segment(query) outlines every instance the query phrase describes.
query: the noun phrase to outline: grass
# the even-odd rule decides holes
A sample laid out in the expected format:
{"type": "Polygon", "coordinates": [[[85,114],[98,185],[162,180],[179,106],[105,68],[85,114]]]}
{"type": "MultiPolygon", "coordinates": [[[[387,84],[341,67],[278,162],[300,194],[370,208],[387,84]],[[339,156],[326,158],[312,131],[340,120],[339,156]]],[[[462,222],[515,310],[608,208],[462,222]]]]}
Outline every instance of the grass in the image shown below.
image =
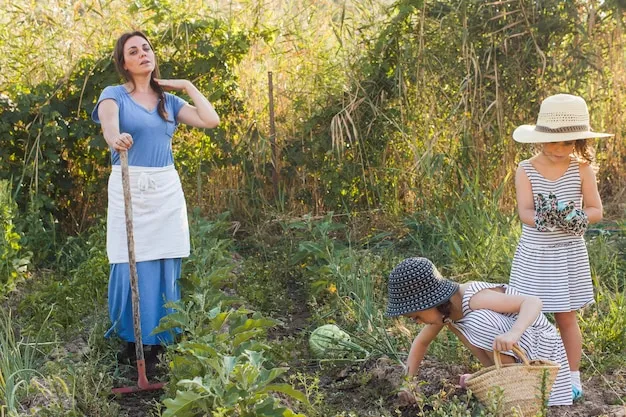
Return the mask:
{"type": "MultiPolygon", "coordinates": [[[[31,378],[36,375],[41,375],[37,370],[43,359],[43,355],[39,348],[42,344],[37,334],[33,339],[21,336],[14,331],[15,324],[13,320],[11,310],[0,312],[0,404],[4,410],[10,413],[17,411],[21,395],[30,382],[31,378]]],[[[45,322],[41,327],[45,327],[45,322]]]]}
{"type": "MultiPolygon", "coordinates": [[[[498,197],[487,192],[479,194],[469,182],[458,205],[437,216],[432,212],[421,212],[403,220],[384,220],[401,234],[385,236],[385,245],[372,244],[377,238],[376,225],[365,225],[356,216],[342,223],[336,217],[308,218],[292,227],[283,223],[240,241],[233,239],[227,214],[212,223],[197,214],[191,218],[194,254],[185,264],[185,291],[194,292],[209,279],[214,268],[227,267],[237,278],[228,287],[268,314],[289,318],[294,311],[307,314],[304,328],[292,328],[278,335],[289,342],[289,351],[270,355],[278,363],[311,365],[305,346],[309,328],[333,321],[350,333],[353,341],[361,346],[373,357],[386,356],[398,363],[404,362],[410,341],[418,329],[413,325],[390,321],[384,317],[386,276],[396,262],[407,256],[423,254],[438,256],[444,273],[457,274],[459,281],[506,274],[507,252],[501,253],[494,249],[498,245],[514,245],[517,239],[517,227],[508,215],[497,213],[498,197]],[[483,242],[481,248],[468,252],[471,241],[483,242]],[[354,230],[362,230],[366,236],[360,235],[354,230]]],[[[6,399],[5,410],[17,410],[34,375],[43,389],[56,390],[68,398],[73,408],[104,409],[112,405],[98,396],[77,388],[81,384],[103,391],[110,385],[110,380],[99,379],[99,372],[111,372],[113,345],[98,343],[101,331],[93,333],[90,348],[104,353],[95,366],[80,366],[87,358],[76,358],[74,365],[67,363],[55,368],[39,366],[44,357],[36,336],[30,340],[14,332],[15,324],[9,314],[2,317],[1,355],[2,396],[6,399]]],[[[584,310],[580,316],[587,356],[584,372],[605,373],[612,366],[624,367],[624,362],[618,353],[626,348],[624,278],[624,241],[619,234],[599,233],[587,238],[597,296],[596,304],[584,310]]],[[[86,296],[72,307],[72,311],[81,311],[89,299],[99,303],[105,298],[104,282],[87,271],[104,270],[100,244],[95,244],[90,255],[72,267],[74,278],[67,281],[83,291],[86,296]]],[[[492,415],[489,409],[479,410],[471,398],[455,398],[446,393],[422,398],[422,407],[433,415],[464,416],[469,408],[486,416],[492,415]]],[[[473,369],[477,364],[454,336],[442,332],[432,345],[429,354],[441,362],[461,364],[473,369]]],[[[30,306],[38,300],[65,297],[72,292],[69,288],[33,285],[20,305],[21,311],[38,312],[33,318],[39,321],[45,316],[42,309],[30,306]]],[[[57,333],[62,337],[69,337],[61,328],[81,329],[91,319],[74,314],[48,316],[46,339],[57,333]]],[[[48,409],[50,415],[63,415],[63,401],[48,409]]],[[[362,355],[353,355],[336,366],[349,366],[350,361],[362,361],[362,355]]],[[[76,241],[75,253],[83,253],[80,244],[89,245],[89,240],[76,241]]],[[[323,407],[318,412],[333,416],[333,411],[323,407]]],[[[37,328],[34,323],[25,323],[27,329],[37,328]]],[[[316,397],[315,389],[311,388],[308,397],[316,397]]],[[[67,271],[65,263],[58,271],[67,271]]]]}

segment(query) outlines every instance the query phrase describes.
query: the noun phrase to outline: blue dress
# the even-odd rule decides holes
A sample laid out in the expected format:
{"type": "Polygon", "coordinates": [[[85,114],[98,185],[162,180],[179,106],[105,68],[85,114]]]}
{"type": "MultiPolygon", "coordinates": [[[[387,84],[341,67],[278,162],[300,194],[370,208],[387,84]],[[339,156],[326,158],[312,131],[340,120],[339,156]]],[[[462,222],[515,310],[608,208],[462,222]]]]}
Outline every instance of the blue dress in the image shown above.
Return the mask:
{"type": "MultiPolygon", "coordinates": [[[[98,105],[104,100],[113,99],[119,107],[119,120],[120,132],[129,133],[133,138],[133,145],[128,152],[129,166],[148,167],[165,167],[174,163],[171,143],[172,137],[178,124],[177,117],[180,110],[187,102],[182,99],[169,93],[165,93],[165,106],[169,121],[163,120],[158,113],[157,109],[149,110],[136,103],[123,85],[105,87],[92,113],[92,119],[99,124],[98,105]]],[[[137,262],[138,279],[139,284],[142,342],[147,345],[167,344],[172,342],[174,335],[168,331],[152,335],[152,331],[162,318],[173,311],[164,307],[165,302],[180,300],[180,289],[178,283],[181,272],[182,258],[172,258],[170,259],[157,259],[137,262]]],[[[112,326],[106,333],[106,338],[114,333],[127,342],[135,342],[133,325],[130,283],[129,263],[111,263],[108,293],[108,307],[112,326]]],[[[120,165],[119,154],[111,148],[111,165],[120,165]]]]}

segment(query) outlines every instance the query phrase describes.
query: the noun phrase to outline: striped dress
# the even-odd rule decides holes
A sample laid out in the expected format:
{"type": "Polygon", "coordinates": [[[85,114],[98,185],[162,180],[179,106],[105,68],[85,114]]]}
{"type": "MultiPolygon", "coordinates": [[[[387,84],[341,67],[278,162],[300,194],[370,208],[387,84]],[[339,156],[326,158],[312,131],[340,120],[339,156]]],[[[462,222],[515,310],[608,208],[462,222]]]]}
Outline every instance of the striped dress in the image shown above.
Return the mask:
{"type": "MultiPolygon", "coordinates": [[[[587,248],[583,237],[571,235],[561,230],[541,232],[531,226],[523,224],[522,234],[512,264],[509,284],[525,294],[541,297],[544,312],[567,312],[577,310],[594,302],[594,296],[587,248]]],[[[531,183],[534,199],[539,192],[546,196],[551,192],[555,194],[559,202],[574,201],[576,208],[582,208],[582,192],[578,160],[571,158],[569,166],[564,175],[553,181],[545,179],[527,159],[520,163],[531,183]]]]}
{"type": "MultiPolygon", "coordinates": [[[[560,367],[548,401],[549,406],[572,405],[572,384],[568,361],[562,341],[556,329],[547,319],[544,314],[540,314],[535,321],[522,335],[518,344],[529,360],[546,359],[558,363],[560,367]]],[[[465,290],[462,301],[463,318],[450,324],[460,331],[471,344],[488,352],[492,352],[495,337],[510,330],[517,318],[517,314],[505,314],[486,309],[472,310],[469,305],[472,296],[480,291],[492,288],[501,287],[505,289],[505,294],[514,295],[520,294],[517,290],[505,284],[494,284],[483,282],[472,282],[465,290]]],[[[512,352],[502,352],[514,356],[512,352]]]]}

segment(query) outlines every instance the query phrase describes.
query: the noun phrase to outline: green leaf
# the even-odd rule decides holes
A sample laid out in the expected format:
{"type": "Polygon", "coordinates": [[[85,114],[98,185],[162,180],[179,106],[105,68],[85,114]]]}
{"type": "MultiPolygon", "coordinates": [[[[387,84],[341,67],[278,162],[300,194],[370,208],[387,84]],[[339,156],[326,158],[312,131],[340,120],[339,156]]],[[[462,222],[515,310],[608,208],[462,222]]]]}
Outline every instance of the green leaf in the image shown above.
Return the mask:
{"type": "Polygon", "coordinates": [[[201,392],[199,393],[207,392],[209,389],[205,386],[202,377],[197,376],[192,379],[185,379],[181,380],[176,384],[184,387],[188,389],[192,389],[196,392],[201,392]]]}
{"type": "Polygon", "coordinates": [[[308,400],[304,393],[297,390],[290,385],[285,383],[286,384],[270,384],[265,387],[258,392],[264,393],[275,392],[279,392],[289,396],[305,404],[308,404],[308,400]]]}
{"type": "Polygon", "coordinates": [[[163,412],[163,417],[194,417],[195,415],[191,409],[193,407],[194,403],[202,399],[202,395],[196,393],[191,391],[177,391],[176,397],[173,399],[165,399],[163,402],[167,409],[163,412]]]}
{"type": "Polygon", "coordinates": [[[254,410],[254,415],[260,417],[282,417],[286,409],[283,407],[277,407],[277,400],[271,397],[267,397],[264,401],[255,405],[254,410]]]}
{"type": "Polygon", "coordinates": [[[237,335],[232,341],[233,347],[237,347],[242,343],[251,339],[258,335],[262,334],[264,330],[258,329],[254,329],[248,331],[237,334],[237,335]]]}

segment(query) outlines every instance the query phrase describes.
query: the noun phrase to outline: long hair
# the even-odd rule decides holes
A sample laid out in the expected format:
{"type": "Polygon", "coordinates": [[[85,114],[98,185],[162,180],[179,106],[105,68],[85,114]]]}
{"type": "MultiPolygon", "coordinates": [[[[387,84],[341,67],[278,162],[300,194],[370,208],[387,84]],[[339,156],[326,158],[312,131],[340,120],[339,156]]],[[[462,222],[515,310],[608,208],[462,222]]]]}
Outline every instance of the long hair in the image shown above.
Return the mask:
{"type": "Polygon", "coordinates": [[[587,139],[580,139],[575,141],[574,154],[579,160],[587,163],[593,166],[595,161],[593,149],[589,145],[587,139]]]}
{"type": "Polygon", "coordinates": [[[441,304],[437,306],[436,307],[436,308],[439,312],[443,314],[444,318],[444,321],[450,317],[451,311],[452,309],[452,305],[449,298],[448,300],[441,304]]]}
{"type": "MultiPolygon", "coordinates": [[[[135,84],[131,75],[124,67],[125,62],[124,57],[124,44],[132,37],[138,36],[146,40],[153,51],[154,49],[145,34],[140,31],[132,31],[134,32],[123,33],[118,39],[115,46],[113,57],[116,68],[119,74],[128,82],[132,83],[135,89],[135,84]]],[[[155,55],[154,69],[150,78],[150,87],[157,93],[159,100],[157,107],[159,116],[166,121],[169,121],[168,116],[169,116],[165,108],[165,91],[153,78],[159,78],[160,74],[157,60],[155,55]]]]}
{"type": "MultiPolygon", "coordinates": [[[[595,170],[595,159],[594,152],[592,148],[589,144],[587,139],[579,139],[574,141],[574,147],[573,154],[579,162],[584,162],[590,164],[595,170]]],[[[543,147],[543,143],[537,143],[532,146],[533,153],[537,153],[542,151],[543,147]]]]}

